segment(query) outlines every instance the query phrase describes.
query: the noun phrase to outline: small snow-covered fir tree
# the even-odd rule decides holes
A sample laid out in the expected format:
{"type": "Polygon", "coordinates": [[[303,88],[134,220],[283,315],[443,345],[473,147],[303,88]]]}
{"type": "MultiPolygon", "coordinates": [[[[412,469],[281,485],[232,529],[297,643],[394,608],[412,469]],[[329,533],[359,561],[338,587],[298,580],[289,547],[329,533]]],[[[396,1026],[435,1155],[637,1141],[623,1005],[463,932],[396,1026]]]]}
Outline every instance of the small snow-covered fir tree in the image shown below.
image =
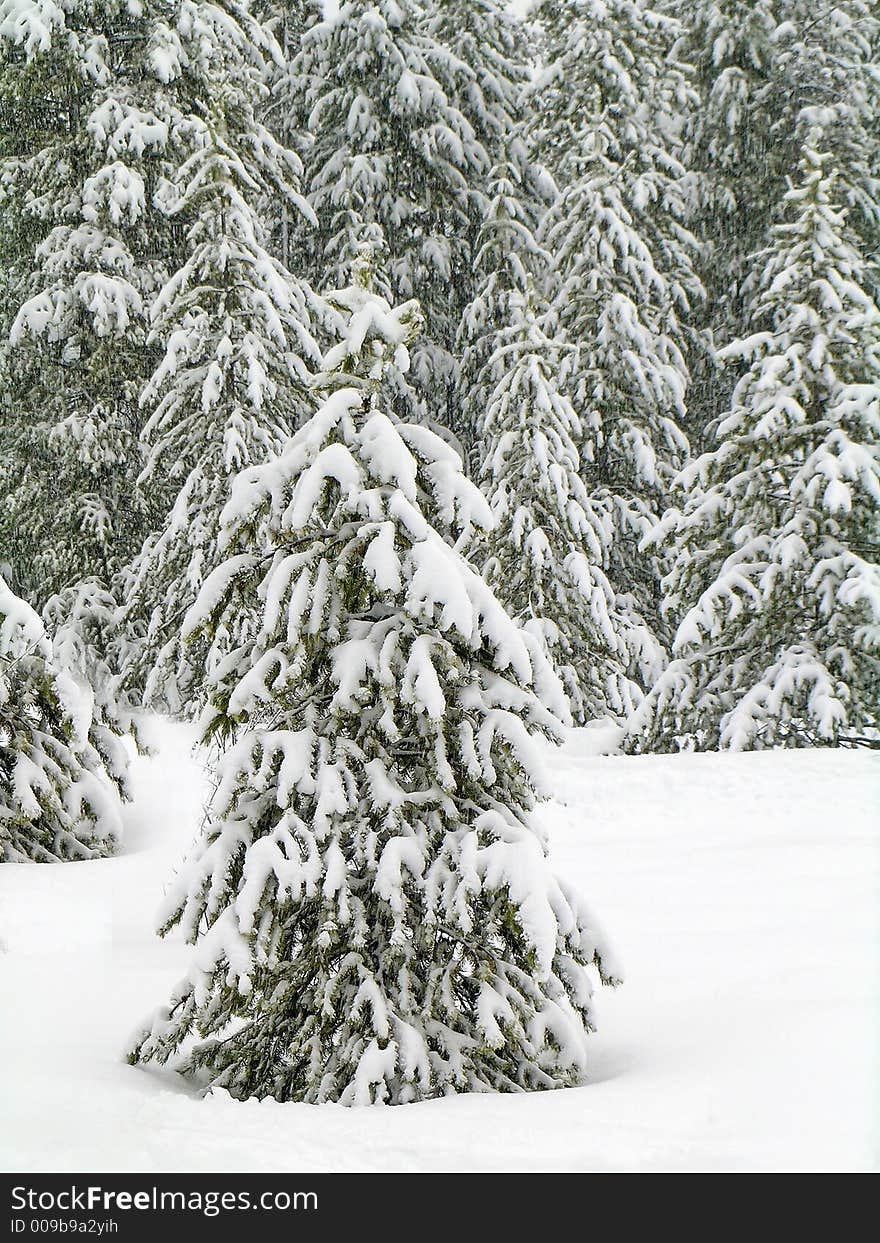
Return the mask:
{"type": "Polygon", "coordinates": [[[281,1100],[402,1103],[457,1091],[539,1089],[575,1083],[583,1076],[591,1009],[591,965],[607,977],[612,970],[594,925],[578,898],[550,872],[544,838],[531,817],[540,762],[533,735],[556,736],[565,699],[539,652],[434,524],[486,524],[488,509],[448,445],[426,428],[401,422],[377,401],[380,374],[390,357],[401,367],[420,315],[414,302],[393,309],[362,283],[332,296],[348,313],[347,335],[326,356],[319,384],[325,402],[275,461],[241,473],[224,514],[225,561],[209,579],[187,621],[188,632],[215,634],[243,609],[259,612],[259,626],[215,670],[205,734],[236,737],[224,756],[204,835],[168,896],[163,931],[178,925],[198,947],[192,971],[136,1043],[131,1060],[167,1062],[238,1097],[271,1096],[281,1100]]]}
{"type": "Polygon", "coordinates": [[[89,740],[93,710],[88,694],[58,666],[41,620],[30,606],[12,592],[0,577],[0,862],[52,862],[98,858],[112,853],[120,837],[121,823],[118,794],[98,752],[89,740]]]}
{"type": "Polygon", "coordinates": [[[190,116],[191,153],[157,191],[165,213],[185,225],[187,258],[158,294],[151,309],[151,341],[161,342],[165,353],[143,392],[142,402],[150,412],[143,435],[148,457],[139,482],[143,492],[170,481],[177,494],[164,525],[146,543],[127,576],[125,591],[130,628],[141,639],[130,677],[149,702],[165,702],[176,708],[200,708],[205,671],[202,652],[192,649],[187,656],[180,644],[180,628],[186,612],[215,563],[218,525],[230,478],[246,465],[270,456],[311,409],[306,393],[307,369],[318,357],[309,330],[310,291],[269,255],[258,204],[274,195],[309,216],[309,209],[296,190],[299,158],[276,142],[253,114],[261,86],[251,27],[242,28],[231,13],[209,5],[193,35],[201,76],[201,117],[190,116]]]}
{"type": "Polygon", "coordinates": [[[677,555],[667,583],[667,607],[679,620],[674,659],[632,721],[635,747],[725,749],[832,744],[877,736],[880,705],[880,312],[866,290],[865,264],[844,212],[835,205],[836,183],[831,156],[819,152],[820,135],[803,153],[801,180],[786,196],[790,222],[773,228],[771,247],[752,260],[761,280],[750,318],[756,331],[721,351],[726,362],[746,365],[735,387],[731,411],[718,423],[715,448],[685,469],[678,482],[686,504],[666,517],[658,535],[669,538],[677,555]]]}
{"type": "Polygon", "coordinates": [[[534,84],[531,141],[558,181],[561,193],[545,219],[540,239],[553,256],[558,279],[551,293],[560,330],[575,349],[565,356],[561,381],[580,417],[584,438],[578,447],[591,502],[610,513],[614,527],[608,575],[616,590],[633,594],[636,612],[660,631],[658,566],[637,547],[665,506],[672,479],[689,449],[683,429],[688,375],[685,358],[690,307],[701,291],[693,266],[695,243],[686,226],[687,190],[685,171],[677,157],[671,117],[689,96],[684,74],[665,57],[672,24],[635,0],[576,0],[568,5],[544,4],[537,10],[547,33],[547,63],[534,84]]]}

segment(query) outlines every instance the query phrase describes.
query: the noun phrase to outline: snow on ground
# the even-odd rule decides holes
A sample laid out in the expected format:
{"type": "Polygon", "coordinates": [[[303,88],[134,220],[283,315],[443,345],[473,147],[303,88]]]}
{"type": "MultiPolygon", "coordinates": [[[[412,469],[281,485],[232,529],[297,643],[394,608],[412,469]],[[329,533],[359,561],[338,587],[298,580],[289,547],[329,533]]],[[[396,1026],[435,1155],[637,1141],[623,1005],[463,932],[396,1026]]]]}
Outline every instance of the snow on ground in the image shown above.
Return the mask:
{"type": "Polygon", "coordinates": [[[470,1096],[395,1108],[351,1109],[234,1101],[223,1093],[201,1100],[174,1076],[131,1068],[121,1060],[129,1035],[145,1014],[168,997],[190,950],[152,935],[153,916],[163,885],[196,831],[207,784],[186,727],[156,721],[159,756],[137,761],[137,799],[129,811],[126,855],[85,864],[0,866],[0,1066],[0,1169],[22,1171],[614,1170],[873,1169],[878,1165],[880,847],[877,842],[880,764],[876,755],[830,751],[627,758],[596,756],[598,734],[582,730],[548,759],[562,800],[544,808],[557,867],[580,885],[612,935],[628,974],[624,988],[602,992],[590,1083],[584,1088],[525,1096],[470,1096]]]}

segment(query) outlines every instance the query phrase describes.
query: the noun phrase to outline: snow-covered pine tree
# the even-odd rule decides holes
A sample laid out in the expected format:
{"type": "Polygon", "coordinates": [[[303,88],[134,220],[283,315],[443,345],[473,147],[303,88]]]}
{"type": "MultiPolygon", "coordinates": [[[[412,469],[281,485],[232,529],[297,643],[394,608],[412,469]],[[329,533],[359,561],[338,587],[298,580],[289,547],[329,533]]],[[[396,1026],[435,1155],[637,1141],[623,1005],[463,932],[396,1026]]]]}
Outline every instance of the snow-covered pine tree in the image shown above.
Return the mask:
{"type": "Polygon", "coordinates": [[[151,507],[137,502],[133,485],[138,473],[139,391],[156,360],[146,341],[147,308],[167,268],[173,246],[169,230],[150,202],[171,140],[158,7],[150,2],[71,0],[59,5],[30,0],[0,0],[0,268],[3,272],[0,308],[0,367],[8,391],[0,409],[3,454],[0,463],[0,545],[17,564],[25,594],[36,601],[90,573],[107,577],[141,545],[151,507]]]}
{"type": "MultiPolygon", "coordinates": [[[[776,32],[779,46],[777,72],[784,82],[783,110],[770,135],[778,159],[787,148],[788,156],[774,204],[774,220],[779,218],[779,204],[790,179],[795,178],[801,149],[817,126],[822,130],[827,151],[833,151],[836,174],[836,201],[847,210],[848,226],[860,240],[862,253],[877,253],[880,248],[880,126],[876,123],[880,110],[880,12],[874,0],[839,0],[819,9],[807,0],[796,0],[780,7],[781,28],[776,32]]],[[[876,269],[865,274],[872,283],[880,272],[876,269]]]]}
{"type": "Polygon", "coordinates": [[[199,709],[205,676],[203,652],[179,644],[183,618],[217,560],[216,538],[230,478],[245,466],[269,457],[313,408],[306,392],[308,366],[320,360],[308,327],[313,294],[268,254],[258,204],[274,195],[309,217],[309,209],[296,190],[299,158],[276,142],[254,114],[262,87],[257,30],[234,5],[200,5],[186,31],[187,91],[198,91],[199,112],[189,115],[190,153],[156,191],[164,211],[185,229],[186,261],[169,279],[152,304],[150,341],[162,343],[164,355],[141,396],[150,414],[143,433],[148,458],[139,482],[144,492],[168,480],[177,494],[164,525],[150,537],[128,573],[124,593],[131,632],[143,626],[129,678],[149,702],[164,702],[177,709],[199,709]]]}
{"type": "Polygon", "coordinates": [[[578,445],[584,440],[579,416],[556,380],[566,348],[547,334],[536,291],[545,283],[549,257],[536,241],[520,195],[522,173],[515,162],[496,169],[490,187],[490,206],[479,235],[475,266],[478,292],[463,316],[461,335],[464,346],[461,369],[462,405],[481,459],[474,469],[491,504],[495,524],[470,553],[507,610],[521,624],[540,637],[563,680],[575,721],[629,714],[642,696],[630,673],[638,665],[642,685],[659,671],[660,655],[643,625],[621,608],[605,574],[613,528],[609,509],[592,504],[580,475],[578,445]]]}
{"type": "Polygon", "coordinates": [[[540,169],[533,170],[519,136],[522,120],[523,91],[529,80],[535,53],[529,25],[513,16],[505,0],[438,0],[425,6],[425,28],[440,50],[439,63],[452,98],[473,127],[477,137],[493,163],[498,161],[505,151],[527,173],[536,171],[533,188],[541,199],[547,188],[540,180],[540,169]]]}
{"type": "Polygon", "coordinates": [[[97,579],[85,579],[49,599],[43,609],[43,620],[50,635],[56,664],[82,687],[90,698],[91,710],[88,738],[123,797],[130,798],[129,769],[132,742],[139,751],[148,751],[141,729],[142,714],[132,704],[124,688],[125,673],[130,658],[125,630],[121,624],[121,609],[117,597],[97,579]]]}
{"type": "MultiPolygon", "coordinates": [[[[265,82],[268,89],[257,114],[282,145],[302,157],[307,153],[309,144],[308,117],[304,110],[303,94],[294,72],[294,63],[300,51],[302,38],[307,26],[320,19],[320,7],[308,0],[265,0],[252,4],[254,14],[277,41],[280,57],[267,58],[265,82]]],[[[313,225],[281,198],[274,197],[261,206],[261,213],[268,226],[271,253],[290,271],[314,271],[315,239],[313,225]]]]}
{"type": "Polygon", "coordinates": [[[524,173],[519,159],[506,159],[494,167],[488,180],[485,210],[474,248],[473,271],[474,295],[464,310],[458,331],[459,375],[459,400],[464,438],[471,448],[473,477],[478,476],[485,455],[479,432],[492,393],[506,371],[504,355],[497,353],[500,334],[508,329],[514,303],[520,304],[524,293],[531,283],[539,291],[547,285],[551,258],[537,241],[530,197],[523,184],[524,173]]]}
{"type": "Polygon", "coordinates": [[[51,862],[97,858],[112,853],[120,837],[121,825],[118,794],[96,750],[88,740],[93,709],[88,695],[58,667],[41,620],[30,606],[11,591],[0,577],[0,862],[51,862]]]}
{"type": "MultiPolygon", "coordinates": [[[[530,24],[513,16],[505,0],[443,0],[425,8],[426,28],[444,53],[447,90],[471,125],[489,161],[489,171],[474,172],[471,178],[472,224],[467,240],[468,265],[455,291],[458,306],[470,320],[488,298],[491,302],[491,279],[481,268],[479,252],[483,252],[482,269],[486,269],[483,224],[498,218],[499,195],[510,219],[517,218],[532,235],[557,190],[547,170],[535,159],[524,137],[524,98],[537,52],[530,24]]],[[[475,395],[471,377],[463,375],[459,365],[457,394],[450,411],[450,421],[468,457],[480,454],[479,446],[473,443],[475,395]]],[[[472,344],[472,326],[458,321],[457,358],[472,344]]],[[[522,234],[506,238],[510,246],[522,243],[526,268],[534,261],[530,241],[522,234]]],[[[490,319],[486,318],[482,339],[488,340],[490,319]]]]}
{"type": "MultiPolygon", "coordinates": [[[[400,406],[455,429],[456,335],[460,315],[470,296],[470,249],[481,215],[480,190],[492,162],[482,139],[495,134],[507,97],[489,102],[475,68],[466,65],[432,33],[432,22],[419,0],[345,0],[337,11],[310,25],[303,34],[301,54],[293,62],[292,82],[301,95],[293,110],[307,115],[314,140],[306,158],[308,195],[320,224],[312,281],[323,287],[339,287],[348,280],[353,256],[367,226],[381,231],[388,257],[384,283],[394,299],[420,298],[427,326],[412,352],[412,383],[400,406]],[[479,117],[467,113],[480,100],[479,117]]],[[[446,4],[436,11],[442,21],[446,4]]]]}
{"type": "Polygon", "coordinates": [[[658,568],[638,545],[665,507],[672,478],[685,459],[688,446],[681,424],[685,414],[687,321],[700,286],[693,269],[694,242],[684,223],[687,207],[685,170],[677,158],[672,116],[689,96],[684,74],[666,58],[670,22],[635,0],[578,0],[568,5],[543,4],[538,11],[547,35],[547,63],[534,84],[531,142],[557,179],[561,193],[546,217],[540,239],[552,254],[558,275],[552,302],[560,330],[575,349],[568,354],[560,380],[579,415],[583,432],[580,461],[592,504],[611,513],[613,525],[608,572],[615,592],[632,592],[636,613],[660,630],[658,568]]]}
{"type": "Polygon", "coordinates": [[[242,610],[261,617],[250,639],[216,666],[205,735],[238,736],[225,755],[203,838],[169,894],[162,931],[178,926],[199,946],[192,971],[138,1040],[130,1060],[167,1062],[238,1097],[273,1096],[281,1100],[402,1103],[456,1091],[541,1089],[577,1082],[583,1074],[591,1010],[591,964],[606,978],[613,973],[600,936],[579,899],[550,872],[544,838],[531,816],[541,761],[532,736],[556,736],[565,698],[537,648],[509,618],[484,582],[436,529],[452,520],[464,528],[490,521],[486,504],[448,445],[427,428],[402,422],[378,402],[380,374],[391,357],[401,367],[420,315],[414,302],[393,309],[362,280],[334,297],[350,316],[345,338],[327,354],[319,384],[325,403],[275,461],[241,473],[224,514],[225,562],[207,582],[186,624],[190,634],[228,629],[242,610]]]}
{"type": "Polygon", "coordinates": [[[511,301],[509,327],[499,335],[489,366],[499,366],[503,373],[489,399],[478,433],[485,452],[481,478],[497,524],[473,554],[485,558],[484,577],[520,625],[537,635],[553,661],[566,690],[576,724],[598,718],[625,719],[642,699],[642,688],[661,668],[661,655],[648,628],[634,615],[629,600],[618,601],[605,573],[613,527],[608,509],[596,509],[579,474],[580,421],[571,403],[555,384],[560,349],[543,329],[529,290],[524,297],[511,301]]]}
{"type": "Polygon", "coordinates": [[[733,376],[718,366],[712,346],[749,334],[750,292],[746,286],[752,255],[768,244],[770,226],[777,220],[789,177],[795,176],[802,144],[813,125],[822,124],[829,149],[835,150],[840,205],[850,208],[849,223],[862,237],[867,253],[880,250],[880,129],[875,121],[880,107],[880,19],[871,0],[850,0],[818,6],[807,0],[665,0],[664,8],[679,18],[682,30],[674,55],[693,66],[699,103],[684,115],[685,161],[695,175],[692,224],[701,244],[699,271],[708,294],[697,315],[704,343],[691,354],[688,430],[696,443],[708,447],[714,418],[729,405],[733,376]]]}
{"type": "MultiPolygon", "coordinates": [[[[278,81],[298,52],[301,38],[306,26],[319,17],[319,10],[312,4],[312,0],[251,0],[250,9],[254,16],[274,38],[281,53],[280,60],[269,66],[269,80],[278,81]]],[[[289,119],[279,112],[276,125],[271,128],[280,141],[289,136],[293,141],[287,145],[294,147],[300,136],[297,132],[292,130],[286,135],[283,128],[289,119]]]]}
{"type": "Polygon", "coordinates": [[[880,407],[880,312],[865,289],[865,263],[844,211],[835,206],[836,180],[830,155],[820,153],[821,134],[803,152],[801,181],[785,196],[790,222],[773,227],[771,247],[752,259],[760,285],[749,317],[755,332],[723,349],[722,359],[747,366],[736,384],[731,411],[717,426],[715,448],[686,468],[677,482],[685,505],[666,516],[660,533],[671,539],[676,556],[667,584],[667,606],[679,620],[674,660],[632,719],[633,746],[656,750],[822,745],[876,737],[880,718],[880,407]]]}
{"type": "Polygon", "coordinates": [[[695,448],[709,447],[712,420],[729,405],[733,377],[719,366],[715,347],[745,334],[740,290],[748,257],[765,245],[771,217],[781,198],[776,167],[790,151],[790,135],[769,135],[779,111],[780,96],[786,91],[776,61],[779,0],[666,0],[662,7],[680,20],[682,30],[675,46],[676,59],[691,66],[697,98],[683,114],[684,161],[692,176],[689,222],[700,242],[698,266],[707,297],[694,310],[696,333],[688,359],[691,379],[688,391],[688,433],[695,448]]]}

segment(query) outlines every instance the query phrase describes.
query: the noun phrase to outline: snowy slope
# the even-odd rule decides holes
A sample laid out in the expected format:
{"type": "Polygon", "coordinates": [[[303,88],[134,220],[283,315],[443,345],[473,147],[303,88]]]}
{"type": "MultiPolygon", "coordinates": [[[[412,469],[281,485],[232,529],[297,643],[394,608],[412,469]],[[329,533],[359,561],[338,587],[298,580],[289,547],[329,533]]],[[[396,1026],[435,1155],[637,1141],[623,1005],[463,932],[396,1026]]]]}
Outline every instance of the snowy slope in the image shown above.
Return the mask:
{"type": "Polygon", "coordinates": [[[879,1085],[880,764],[877,756],[833,751],[623,758],[595,756],[595,734],[580,730],[563,751],[548,756],[562,801],[545,807],[557,867],[579,883],[612,934],[628,975],[624,988],[600,997],[600,1033],[593,1038],[592,1083],[581,1089],[522,1097],[463,1097],[393,1109],[236,1103],[221,1093],[201,1101],[172,1076],[128,1068],[120,1059],[131,1029],[171,991],[189,950],[152,936],[152,917],[165,881],[196,830],[206,783],[184,727],[156,722],[159,756],[137,762],[137,800],[128,813],[127,854],[116,860],[49,866],[8,865],[0,868],[0,1064],[5,1068],[0,1105],[0,1170],[457,1170],[876,1169],[880,1140],[874,1119],[879,1085]]]}

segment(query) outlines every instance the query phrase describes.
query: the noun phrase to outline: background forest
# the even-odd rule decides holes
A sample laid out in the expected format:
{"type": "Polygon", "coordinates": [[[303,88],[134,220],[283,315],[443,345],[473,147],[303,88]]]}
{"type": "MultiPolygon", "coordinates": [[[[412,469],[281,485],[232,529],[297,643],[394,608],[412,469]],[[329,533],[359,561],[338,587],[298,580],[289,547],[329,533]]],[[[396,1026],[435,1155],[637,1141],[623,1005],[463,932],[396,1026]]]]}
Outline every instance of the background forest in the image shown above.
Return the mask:
{"type": "Polygon", "coordinates": [[[545,753],[585,725],[619,754],[880,747],[880,14],[872,0],[540,0],[514,15],[503,0],[0,0],[0,861],[95,860],[118,853],[136,748],[148,749],[149,713],[196,723],[214,773],[201,835],[166,893],[159,925],[198,945],[182,983],[130,1043],[130,1060],[171,1065],[234,1096],[351,1104],[579,1084],[586,1071],[594,986],[622,976],[603,931],[572,885],[553,873],[535,803],[553,792],[545,753]]]}

